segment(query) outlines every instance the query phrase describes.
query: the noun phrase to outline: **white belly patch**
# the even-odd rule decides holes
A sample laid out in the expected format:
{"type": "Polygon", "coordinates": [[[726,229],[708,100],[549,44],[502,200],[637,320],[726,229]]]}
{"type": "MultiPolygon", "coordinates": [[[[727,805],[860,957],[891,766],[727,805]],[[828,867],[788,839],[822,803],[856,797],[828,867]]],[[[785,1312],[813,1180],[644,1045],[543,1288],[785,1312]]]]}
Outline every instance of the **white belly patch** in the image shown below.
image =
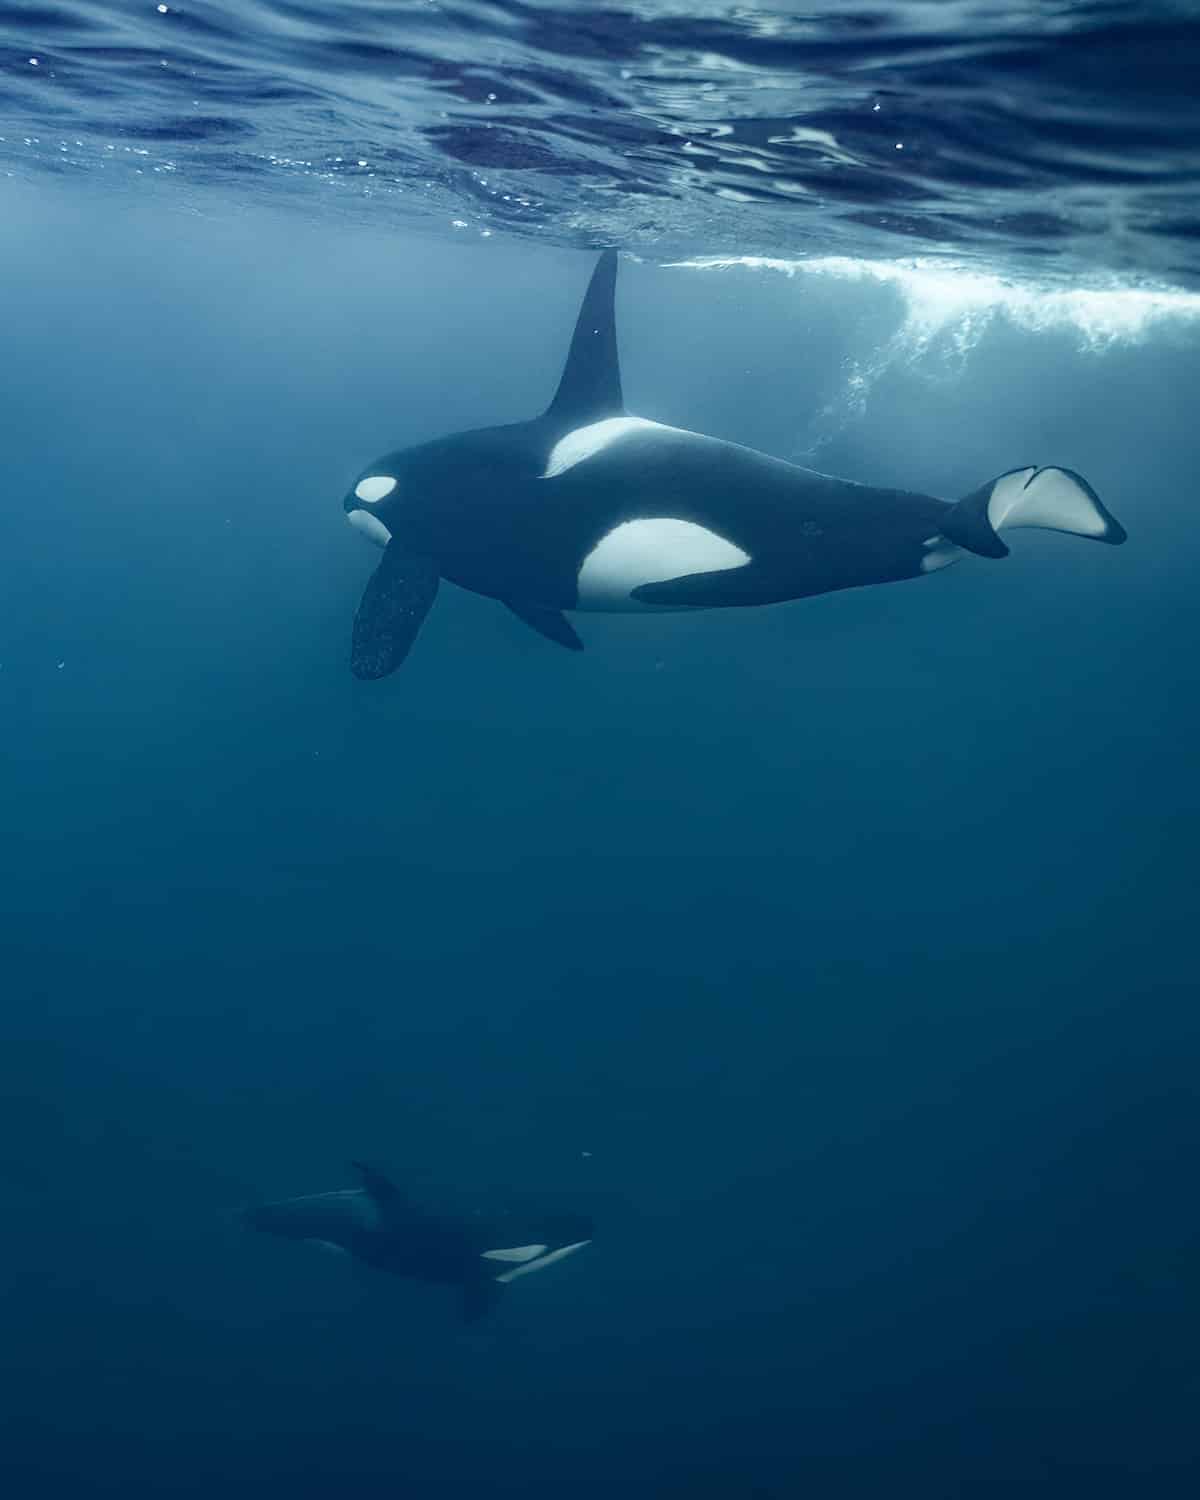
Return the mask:
{"type": "Polygon", "coordinates": [[[642,518],[622,523],[604,536],[583,562],[578,577],[578,610],[620,612],[662,608],[632,599],[632,591],[641,586],[696,574],[737,569],[747,564],[751,558],[732,542],[698,524],[675,518],[642,518]]]}

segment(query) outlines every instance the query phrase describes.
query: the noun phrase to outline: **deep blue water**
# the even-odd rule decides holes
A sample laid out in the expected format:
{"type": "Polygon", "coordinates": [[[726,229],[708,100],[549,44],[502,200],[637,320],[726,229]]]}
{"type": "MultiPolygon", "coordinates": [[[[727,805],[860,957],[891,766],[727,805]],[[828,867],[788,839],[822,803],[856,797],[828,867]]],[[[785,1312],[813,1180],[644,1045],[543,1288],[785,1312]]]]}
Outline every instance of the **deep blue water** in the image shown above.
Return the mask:
{"type": "MultiPolygon", "coordinates": [[[[556,1497],[1191,1496],[1198,1476],[1198,835],[1197,307],[1189,255],[1195,116],[1179,78],[1195,31],[1184,7],[918,5],[843,14],[836,48],[783,12],[515,6],[104,6],[4,7],[0,256],[5,318],[0,546],[0,899],[4,960],[0,1024],[0,1477],[9,1496],[556,1497]],[[378,684],[349,677],[349,621],[375,557],[345,525],[339,499],[370,456],[460,428],[529,416],[551,396],[595,243],[624,246],[617,314],[630,409],[867,481],[955,496],[1020,463],[1062,463],[1085,474],[1131,533],[1123,549],[1023,530],[1003,563],[973,559],[933,578],[762,609],[649,618],[578,616],[585,653],[559,652],[490,601],[445,588],[402,672],[378,684]],[[1035,227],[908,240],[822,201],[730,198],[759,168],[686,177],[620,132],[678,120],[782,119],[870,156],[832,117],[870,97],[886,62],[891,88],[937,86],[930,120],[1025,117],[1049,176],[995,135],[988,154],[1020,176],[1010,201],[1071,223],[1052,258],[1035,227]],[[552,1198],[595,1214],[597,1241],[572,1261],[511,1288],[492,1320],[464,1328],[449,1297],[246,1233],[247,1204],[345,1185],[357,1156],[384,1162],[418,1197],[459,1210],[552,1198]],[[652,206],[615,181],[496,163],[530,203],[503,207],[456,156],[493,75],[505,130],[550,152],[633,150],[652,206]],[[1095,121],[1107,93],[1107,220],[1086,229],[1077,166],[1029,109],[1095,121]],[[192,107],[150,88],[145,64],[157,47],[227,130],[148,134],[192,107]],[[395,150],[394,184],[279,163],[395,150]]],[[[961,225],[1000,186],[941,177],[936,191],[961,225]]]]}

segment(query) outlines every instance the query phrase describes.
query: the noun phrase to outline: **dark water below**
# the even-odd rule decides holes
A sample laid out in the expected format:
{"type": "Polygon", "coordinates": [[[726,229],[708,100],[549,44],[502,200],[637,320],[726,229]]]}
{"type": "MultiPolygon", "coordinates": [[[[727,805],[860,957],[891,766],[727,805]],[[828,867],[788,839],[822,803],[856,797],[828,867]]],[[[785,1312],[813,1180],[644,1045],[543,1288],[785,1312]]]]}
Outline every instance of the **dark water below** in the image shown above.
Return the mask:
{"type": "Polygon", "coordinates": [[[1185,8],[910,6],[819,21],[733,9],[249,5],[75,6],[7,6],[0,275],[4,301],[0,570],[0,1485],[17,1500],[89,1496],[612,1497],[718,1500],[901,1496],[1192,1497],[1200,1471],[1197,1147],[1200,550],[1195,522],[1200,364],[1186,234],[1162,232],[1189,191],[1180,78],[1192,30],[1185,8]],[[401,674],[365,685],[346,672],[349,621],[375,556],[346,527],[339,499],[372,454],[544,406],[592,259],[570,247],[602,240],[624,245],[617,315],[629,408],[864,481],[957,496],[1022,463],[1064,464],[1086,475],[1131,534],[1123,549],[1021,530],[1008,559],[775,608],[655,618],[579,616],[586,652],[560,652],[491,602],[446,587],[401,674]],[[511,1289],[492,1320],[464,1328],[450,1298],[245,1233],[238,1213],[261,1199],[345,1186],[357,1156],[383,1162],[420,1197],[461,1210],[549,1198],[596,1215],[595,1245],[511,1289]],[[1067,149],[1038,148],[1058,238],[1010,225],[937,242],[929,215],[964,225],[1010,190],[948,171],[950,121],[1090,118],[1107,88],[1113,134],[1090,150],[1114,222],[1088,229],[1085,174],[1067,149]],[[912,177],[939,194],[915,241],[863,216],[834,186],[884,169],[837,112],[898,104],[923,78],[932,146],[912,177]],[[773,117],[829,134],[859,165],[774,142],[735,122],[773,117]],[[461,160],[499,106],[511,141],[540,141],[540,162],[461,160]],[[681,168],[649,124],[726,153],[681,168]],[[812,187],[815,218],[785,201],[773,178],[812,187]],[[480,184],[499,172],[530,200],[515,207],[480,184]],[[1023,47],[1044,87],[996,60],[1023,47]],[[582,155],[604,171],[541,172],[582,155]]]}

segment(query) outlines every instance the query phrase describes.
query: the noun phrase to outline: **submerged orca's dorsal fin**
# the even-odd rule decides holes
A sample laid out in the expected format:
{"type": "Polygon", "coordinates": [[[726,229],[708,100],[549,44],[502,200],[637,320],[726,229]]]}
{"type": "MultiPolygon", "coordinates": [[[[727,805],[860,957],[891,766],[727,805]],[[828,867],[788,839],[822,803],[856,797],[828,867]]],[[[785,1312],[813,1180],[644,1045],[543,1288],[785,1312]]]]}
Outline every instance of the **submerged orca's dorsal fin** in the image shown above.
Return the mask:
{"type": "Polygon", "coordinates": [[[557,392],[546,413],[546,417],[571,427],[587,424],[624,413],[615,323],[615,289],[617,270],[617,251],[610,249],[602,253],[594,270],[580,310],[566,362],[557,392]]]}
{"type": "Polygon", "coordinates": [[[412,1213],[409,1199],[388,1176],[364,1161],[354,1161],[350,1164],[359,1176],[364,1190],[376,1207],[385,1224],[407,1217],[412,1213]]]}

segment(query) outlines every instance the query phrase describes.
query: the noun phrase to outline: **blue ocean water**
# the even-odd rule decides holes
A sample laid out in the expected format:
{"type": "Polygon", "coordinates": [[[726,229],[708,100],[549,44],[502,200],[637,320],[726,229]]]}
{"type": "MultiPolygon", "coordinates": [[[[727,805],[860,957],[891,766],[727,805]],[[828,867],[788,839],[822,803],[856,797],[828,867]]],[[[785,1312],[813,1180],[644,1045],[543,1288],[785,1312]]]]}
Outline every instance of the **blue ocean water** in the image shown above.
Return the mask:
{"type": "Polygon", "coordinates": [[[0,1475],[11,1496],[589,1497],[1188,1496],[1197,1483],[1197,837],[1197,425],[1195,15],[1190,5],[949,3],[866,7],[260,3],[0,7],[0,261],[5,309],[0,618],[3,1000],[0,1004],[0,1475]],[[1063,464],[1085,475],[1130,532],[1124,548],[1021,530],[1004,562],[972,559],[933,578],[766,608],[656,617],[576,616],[586,652],[560,652],[491,601],[446,587],[405,666],[378,684],[348,674],[349,624],[375,557],[345,525],[340,498],[371,456],[459,429],[532,415],[551,397],[596,247],[622,248],[617,321],[629,408],[854,479],[956,497],[1018,464],[1063,464]],[[595,1215],[596,1241],[573,1260],[510,1288],[493,1318],[464,1326],[449,1296],[246,1232],[248,1204],[348,1185],[363,1156],[448,1213],[551,1200],[595,1215]]]}

